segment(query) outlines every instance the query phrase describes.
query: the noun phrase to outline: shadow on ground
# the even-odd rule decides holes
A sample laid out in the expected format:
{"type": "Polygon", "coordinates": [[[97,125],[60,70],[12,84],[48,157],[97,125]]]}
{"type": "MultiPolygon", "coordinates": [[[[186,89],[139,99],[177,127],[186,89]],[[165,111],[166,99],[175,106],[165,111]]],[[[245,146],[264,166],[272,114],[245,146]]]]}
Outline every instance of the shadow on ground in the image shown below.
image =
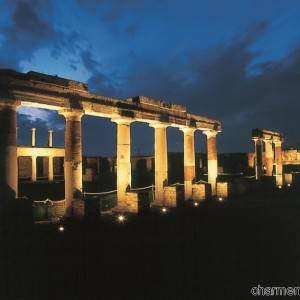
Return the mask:
{"type": "Polygon", "coordinates": [[[18,224],[1,232],[1,264],[0,299],[73,299],[225,299],[251,299],[251,286],[299,286],[300,270],[299,252],[300,248],[300,192],[295,190],[286,190],[259,196],[251,195],[223,203],[209,203],[201,205],[197,208],[189,207],[177,209],[165,215],[151,213],[143,216],[129,217],[126,223],[120,225],[110,218],[102,218],[98,223],[65,223],[65,232],[58,232],[58,225],[34,225],[22,226],[18,224]]]}

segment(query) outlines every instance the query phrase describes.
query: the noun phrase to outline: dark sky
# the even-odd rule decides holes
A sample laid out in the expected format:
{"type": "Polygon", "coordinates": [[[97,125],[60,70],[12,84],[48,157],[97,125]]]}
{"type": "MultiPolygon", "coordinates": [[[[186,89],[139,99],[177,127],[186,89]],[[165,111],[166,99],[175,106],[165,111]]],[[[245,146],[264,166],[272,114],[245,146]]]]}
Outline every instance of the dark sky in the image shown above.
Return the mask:
{"type": "MultiPolygon", "coordinates": [[[[76,0],[0,0],[0,68],[11,68],[24,72],[31,70],[87,82],[91,91],[104,95],[121,98],[138,95],[146,95],[173,102],[185,104],[190,112],[218,119],[223,123],[223,132],[218,139],[219,152],[237,152],[251,149],[251,127],[261,127],[281,131],[286,136],[286,146],[300,146],[299,122],[300,104],[300,0],[218,0],[76,0]]],[[[88,155],[107,155],[115,153],[115,126],[107,119],[83,117],[83,135],[84,153],[88,155]]],[[[46,143],[46,130],[51,127],[56,131],[55,142],[62,145],[63,119],[53,112],[22,107],[19,111],[19,143],[29,143],[29,127],[38,127],[39,143],[46,143]]],[[[135,124],[132,128],[133,154],[153,154],[153,130],[144,124],[135,124]]],[[[182,134],[175,129],[169,129],[169,151],[182,151],[182,134]]],[[[204,148],[204,135],[197,134],[197,151],[204,148]]]]}

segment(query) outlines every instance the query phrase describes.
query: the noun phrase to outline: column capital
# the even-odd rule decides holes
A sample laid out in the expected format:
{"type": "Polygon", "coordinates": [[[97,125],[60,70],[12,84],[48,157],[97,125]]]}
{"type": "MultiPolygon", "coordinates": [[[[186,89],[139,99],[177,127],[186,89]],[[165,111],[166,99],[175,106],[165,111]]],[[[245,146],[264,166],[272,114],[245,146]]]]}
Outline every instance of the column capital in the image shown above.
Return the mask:
{"type": "Polygon", "coordinates": [[[255,141],[255,143],[259,141],[261,142],[264,140],[261,138],[257,137],[253,137],[252,139],[254,143],[255,141]]]}
{"type": "Polygon", "coordinates": [[[198,129],[193,127],[179,126],[181,127],[178,127],[179,130],[185,133],[190,134],[188,133],[192,134],[198,129]]]}
{"type": "Polygon", "coordinates": [[[84,111],[83,110],[75,109],[64,109],[59,111],[59,114],[64,116],[66,120],[69,120],[80,121],[82,116],[84,115],[84,111]]]}
{"type": "Polygon", "coordinates": [[[133,121],[134,123],[134,120],[130,118],[129,118],[115,117],[117,118],[112,118],[111,121],[119,125],[130,125],[133,121]]]}
{"type": "Polygon", "coordinates": [[[203,133],[204,134],[208,137],[206,138],[216,137],[219,132],[215,130],[204,130],[203,133]]]}
{"type": "Polygon", "coordinates": [[[281,148],[283,141],[279,140],[274,140],[273,142],[276,147],[279,147],[280,146],[281,148]]]}
{"type": "Polygon", "coordinates": [[[148,124],[150,125],[148,126],[155,128],[166,128],[170,126],[170,124],[168,123],[156,122],[152,122],[148,124]]]}

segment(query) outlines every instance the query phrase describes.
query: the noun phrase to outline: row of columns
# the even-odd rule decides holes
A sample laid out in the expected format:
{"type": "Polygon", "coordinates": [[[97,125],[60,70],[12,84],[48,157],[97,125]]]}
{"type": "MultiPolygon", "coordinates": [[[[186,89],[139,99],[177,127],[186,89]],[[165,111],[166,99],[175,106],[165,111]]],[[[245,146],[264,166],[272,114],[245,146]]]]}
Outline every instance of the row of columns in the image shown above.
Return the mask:
{"type": "Polygon", "coordinates": [[[256,158],[255,163],[256,179],[261,179],[264,175],[263,152],[263,143],[265,146],[265,158],[266,176],[271,176],[276,175],[276,181],[277,185],[281,186],[283,182],[283,174],[282,151],[282,140],[276,140],[257,138],[253,138],[255,145],[255,152],[256,158]],[[275,162],[275,172],[272,170],[275,162]],[[274,149],[272,148],[274,144],[274,149]]]}
{"type": "MultiPolygon", "coordinates": [[[[72,200],[81,197],[82,189],[82,156],[81,119],[84,113],[79,110],[64,110],[59,113],[65,117],[65,157],[64,161],[65,183],[66,215],[71,215],[72,205],[72,200]]],[[[7,104],[0,106],[0,180],[1,190],[5,190],[7,195],[10,194],[12,198],[17,197],[17,155],[16,132],[16,105],[7,104]]],[[[131,120],[121,119],[113,119],[112,121],[117,123],[117,176],[118,204],[121,208],[125,204],[126,198],[126,192],[130,189],[131,183],[131,177],[130,146],[131,142],[130,129],[131,120]]],[[[161,123],[155,123],[149,125],[154,128],[155,142],[155,204],[161,205],[164,198],[164,187],[168,185],[167,129],[168,125],[161,123]]],[[[184,135],[184,170],[185,198],[190,200],[192,193],[192,184],[195,178],[195,156],[194,135],[195,129],[191,128],[182,128],[184,135]]],[[[212,194],[216,193],[217,164],[216,131],[205,131],[207,138],[208,172],[208,180],[212,187],[212,194]]],[[[33,158],[33,170],[36,170],[36,160],[33,158]]],[[[53,160],[49,165],[53,169],[53,160]]],[[[34,139],[35,146],[35,131],[33,131],[34,139]]]]}

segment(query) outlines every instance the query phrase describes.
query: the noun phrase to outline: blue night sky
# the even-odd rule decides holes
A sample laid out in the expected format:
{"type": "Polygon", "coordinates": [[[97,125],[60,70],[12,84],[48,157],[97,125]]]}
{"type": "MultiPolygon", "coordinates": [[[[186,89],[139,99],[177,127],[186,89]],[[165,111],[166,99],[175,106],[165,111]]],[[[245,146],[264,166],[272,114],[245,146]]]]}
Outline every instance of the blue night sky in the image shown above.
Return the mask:
{"type": "MultiPolygon", "coordinates": [[[[146,95],[172,102],[184,103],[190,112],[222,120],[223,133],[219,135],[218,144],[219,152],[237,152],[251,149],[251,127],[261,127],[281,131],[285,134],[287,146],[300,146],[299,133],[300,93],[300,0],[229,0],[225,1],[205,0],[62,0],[0,0],[0,67],[26,72],[32,70],[71,79],[87,82],[90,90],[99,94],[113,97],[124,98],[137,95],[146,95]]],[[[62,146],[64,121],[57,113],[29,108],[21,108],[18,115],[19,143],[29,143],[29,128],[38,127],[38,142],[45,145],[47,127],[56,130],[55,143],[62,146]]],[[[115,126],[107,119],[83,117],[83,135],[84,155],[109,155],[115,153],[115,126]]],[[[153,154],[153,130],[144,124],[133,124],[132,129],[133,154],[153,154]]],[[[174,128],[169,130],[169,151],[182,151],[182,134],[174,128]]],[[[204,136],[197,132],[196,139],[197,151],[205,149],[204,136]]]]}

